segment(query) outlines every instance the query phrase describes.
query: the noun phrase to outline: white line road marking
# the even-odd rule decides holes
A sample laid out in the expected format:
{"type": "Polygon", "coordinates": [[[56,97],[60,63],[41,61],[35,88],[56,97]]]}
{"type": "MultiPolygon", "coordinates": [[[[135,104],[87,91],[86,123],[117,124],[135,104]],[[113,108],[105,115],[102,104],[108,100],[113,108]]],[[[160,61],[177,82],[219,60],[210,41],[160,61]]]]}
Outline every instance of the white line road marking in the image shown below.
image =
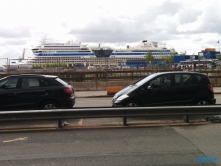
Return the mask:
{"type": "Polygon", "coordinates": [[[22,138],[17,138],[13,140],[7,140],[2,142],[8,142],[21,141],[29,139],[27,138],[29,137],[24,137],[22,138]]]}

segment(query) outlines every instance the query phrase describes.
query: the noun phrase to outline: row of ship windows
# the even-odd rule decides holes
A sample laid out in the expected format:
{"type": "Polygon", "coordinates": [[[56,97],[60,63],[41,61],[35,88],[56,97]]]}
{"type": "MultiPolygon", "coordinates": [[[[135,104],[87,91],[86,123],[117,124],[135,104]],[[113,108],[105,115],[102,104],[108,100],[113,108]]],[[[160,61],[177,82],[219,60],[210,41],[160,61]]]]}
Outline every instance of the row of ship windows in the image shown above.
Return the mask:
{"type": "MultiPolygon", "coordinates": [[[[112,53],[112,55],[146,55],[146,53],[112,53]]],[[[152,52],[152,55],[171,55],[171,53],[169,52],[152,52]]]]}
{"type": "Polygon", "coordinates": [[[44,49],[46,48],[40,48],[42,49],[38,49],[38,51],[42,51],[45,50],[43,51],[52,50],[57,50],[55,51],[60,50],[90,50],[86,48],[48,48],[44,49]]]}
{"type": "MultiPolygon", "coordinates": [[[[49,62],[39,61],[37,62],[33,62],[33,64],[41,64],[39,63],[43,64],[42,63],[48,64],[46,63],[51,63],[58,64],[55,62],[49,62]]],[[[63,63],[86,63],[82,61],[73,61],[75,62],[71,61],[68,61],[63,63]]],[[[93,62],[99,62],[97,63],[103,62],[105,61],[95,61],[93,62]]],[[[110,63],[117,63],[115,62],[107,62],[110,63]]]]}
{"type": "MultiPolygon", "coordinates": [[[[146,55],[146,53],[113,53],[110,55],[146,55]]],[[[171,52],[153,52],[152,55],[171,55],[171,52]]],[[[47,53],[49,54],[44,53],[40,55],[47,56],[54,56],[54,54],[47,53]]],[[[92,54],[88,54],[86,55],[90,55],[92,54]]]]}
{"type": "MultiPolygon", "coordinates": [[[[75,59],[71,58],[61,58],[47,57],[43,57],[40,59],[37,60],[52,60],[56,61],[69,60],[87,60],[87,57],[86,59],[80,58],[73,58],[75,59]]],[[[93,58],[88,58],[88,60],[94,59],[95,60],[105,61],[103,59],[93,58]]],[[[123,60],[126,58],[120,58],[114,59],[114,58],[110,60],[123,60]]],[[[126,59],[131,59],[135,60],[136,59],[137,60],[142,59],[144,58],[128,58],[126,59]]]]}

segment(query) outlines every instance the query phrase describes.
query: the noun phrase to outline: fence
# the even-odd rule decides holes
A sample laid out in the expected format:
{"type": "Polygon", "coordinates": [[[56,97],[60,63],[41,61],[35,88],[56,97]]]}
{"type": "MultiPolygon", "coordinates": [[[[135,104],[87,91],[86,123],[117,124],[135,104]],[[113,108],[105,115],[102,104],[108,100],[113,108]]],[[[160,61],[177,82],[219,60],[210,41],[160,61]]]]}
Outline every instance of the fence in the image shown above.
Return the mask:
{"type": "MultiPolygon", "coordinates": [[[[86,82],[95,81],[93,82],[102,81],[106,81],[104,82],[110,81],[135,80],[136,80],[140,79],[157,71],[159,72],[174,71],[182,71],[180,70],[169,70],[145,69],[135,69],[133,70],[128,70],[102,71],[77,71],[73,70],[67,71],[54,71],[56,70],[48,71],[35,71],[33,70],[28,72],[26,71],[21,72],[0,73],[0,78],[4,77],[8,75],[17,74],[29,74],[27,73],[36,74],[53,75],[57,75],[62,79],[68,82],[86,82]]],[[[186,69],[186,70],[198,72],[207,74],[211,79],[221,79],[221,70],[217,69],[210,70],[208,69],[186,69]]]]}

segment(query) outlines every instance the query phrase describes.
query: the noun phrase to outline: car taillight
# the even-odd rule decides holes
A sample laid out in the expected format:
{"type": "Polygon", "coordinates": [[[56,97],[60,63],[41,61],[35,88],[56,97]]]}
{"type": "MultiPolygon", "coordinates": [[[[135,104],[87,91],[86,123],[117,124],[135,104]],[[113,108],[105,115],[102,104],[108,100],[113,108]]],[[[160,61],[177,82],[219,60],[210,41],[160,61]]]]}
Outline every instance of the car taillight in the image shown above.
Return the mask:
{"type": "Polygon", "coordinates": [[[64,88],[63,91],[64,89],[64,93],[73,93],[73,90],[70,88],[64,88]]]}
{"type": "Polygon", "coordinates": [[[208,87],[210,91],[214,93],[213,87],[212,84],[208,84],[208,87]]]}

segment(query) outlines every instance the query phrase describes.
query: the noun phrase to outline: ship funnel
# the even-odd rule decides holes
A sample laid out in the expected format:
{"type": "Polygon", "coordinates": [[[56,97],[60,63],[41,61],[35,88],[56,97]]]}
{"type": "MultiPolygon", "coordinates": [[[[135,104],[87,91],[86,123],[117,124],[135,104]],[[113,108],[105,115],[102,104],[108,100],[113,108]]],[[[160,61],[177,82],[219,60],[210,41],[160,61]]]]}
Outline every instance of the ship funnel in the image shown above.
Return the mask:
{"type": "Polygon", "coordinates": [[[23,50],[22,56],[22,60],[24,60],[25,52],[25,47],[23,50]]]}

